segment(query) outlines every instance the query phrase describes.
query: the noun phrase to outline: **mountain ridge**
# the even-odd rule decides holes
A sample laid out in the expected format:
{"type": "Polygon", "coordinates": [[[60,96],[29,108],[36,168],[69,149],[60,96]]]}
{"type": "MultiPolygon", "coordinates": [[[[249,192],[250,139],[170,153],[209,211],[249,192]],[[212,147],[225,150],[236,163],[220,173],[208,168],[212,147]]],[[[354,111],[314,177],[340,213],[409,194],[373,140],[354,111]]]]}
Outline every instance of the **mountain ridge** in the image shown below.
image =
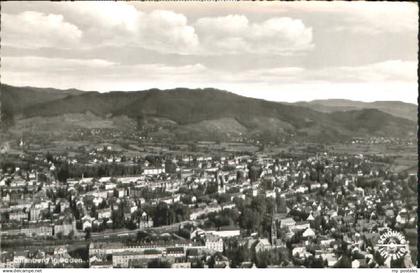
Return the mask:
{"type": "MultiPolygon", "coordinates": [[[[168,134],[181,134],[186,135],[190,134],[199,139],[217,135],[249,135],[260,137],[278,138],[283,135],[296,136],[313,139],[322,139],[347,138],[364,135],[369,136],[378,135],[401,136],[415,132],[415,123],[407,119],[395,116],[377,109],[351,109],[337,112],[319,111],[300,105],[262,100],[240,96],[226,91],[221,91],[213,88],[195,89],[179,88],[168,90],[153,89],[142,91],[115,91],[102,93],[96,92],[70,91],[66,92],[49,90],[51,96],[39,95],[45,90],[38,90],[13,87],[2,85],[8,99],[1,101],[6,103],[6,109],[11,109],[18,120],[39,117],[53,117],[65,114],[82,114],[91,113],[105,120],[112,117],[125,116],[141,124],[153,123],[158,127],[164,128],[168,134]],[[26,89],[31,96],[35,96],[35,100],[29,102],[28,97],[23,97],[15,94],[22,94],[26,89]],[[160,123],[166,120],[174,123],[167,128],[160,123]],[[15,102],[9,98],[16,98],[15,102]]],[[[2,90],[2,98],[5,96],[2,90]]]]}
{"type": "Polygon", "coordinates": [[[306,102],[304,101],[293,103],[292,104],[310,108],[316,111],[319,111],[327,113],[342,111],[345,111],[361,109],[377,109],[379,110],[397,117],[400,117],[414,121],[417,121],[417,105],[409,103],[398,101],[382,101],[366,102],[350,100],[342,99],[332,99],[328,100],[314,100],[306,102]]]}

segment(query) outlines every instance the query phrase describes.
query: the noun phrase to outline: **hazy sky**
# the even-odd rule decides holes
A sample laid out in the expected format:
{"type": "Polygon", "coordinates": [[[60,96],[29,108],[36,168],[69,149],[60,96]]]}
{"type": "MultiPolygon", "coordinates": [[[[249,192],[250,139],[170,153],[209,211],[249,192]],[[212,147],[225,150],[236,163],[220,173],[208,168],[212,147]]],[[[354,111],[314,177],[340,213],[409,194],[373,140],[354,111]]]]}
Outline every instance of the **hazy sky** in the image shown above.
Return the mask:
{"type": "Polygon", "coordinates": [[[1,2],[1,81],[10,85],[84,89],[101,91],[118,90],[141,90],[150,88],[197,87],[215,87],[246,96],[279,101],[295,101],[334,98],[342,98],[365,101],[386,100],[398,100],[417,103],[417,51],[418,7],[415,3],[391,2],[162,2],[1,2]]]}

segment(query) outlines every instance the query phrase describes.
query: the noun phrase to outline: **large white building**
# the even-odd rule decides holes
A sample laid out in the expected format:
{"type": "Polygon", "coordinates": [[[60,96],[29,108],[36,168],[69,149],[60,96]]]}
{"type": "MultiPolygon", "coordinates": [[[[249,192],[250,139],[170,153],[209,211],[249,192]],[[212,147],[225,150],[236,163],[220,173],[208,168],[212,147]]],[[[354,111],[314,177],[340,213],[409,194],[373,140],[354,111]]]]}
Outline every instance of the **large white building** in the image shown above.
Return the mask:
{"type": "Polygon", "coordinates": [[[143,172],[144,175],[158,175],[164,173],[165,173],[165,168],[145,168],[143,172]]]}
{"type": "Polygon", "coordinates": [[[112,255],[112,263],[113,267],[117,267],[126,268],[130,267],[131,263],[137,261],[142,261],[140,260],[146,261],[152,259],[156,259],[162,257],[162,252],[157,250],[152,251],[144,252],[146,251],[136,252],[127,251],[118,253],[112,255]]]}
{"type": "Polygon", "coordinates": [[[218,252],[223,252],[223,240],[221,237],[214,235],[210,233],[206,233],[205,236],[205,248],[211,251],[218,252]]]}
{"type": "Polygon", "coordinates": [[[16,211],[14,212],[10,212],[9,216],[9,220],[11,221],[15,221],[28,220],[28,213],[21,211],[16,211]]]}

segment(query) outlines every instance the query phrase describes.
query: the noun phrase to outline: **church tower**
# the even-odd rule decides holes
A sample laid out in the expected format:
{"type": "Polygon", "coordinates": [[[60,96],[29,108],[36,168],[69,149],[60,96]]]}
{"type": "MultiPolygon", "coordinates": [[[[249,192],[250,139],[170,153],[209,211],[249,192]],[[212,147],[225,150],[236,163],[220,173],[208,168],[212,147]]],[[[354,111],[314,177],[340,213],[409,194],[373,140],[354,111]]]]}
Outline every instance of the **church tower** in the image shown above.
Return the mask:
{"type": "Polygon", "coordinates": [[[277,216],[276,218],[277,212],[277,204],[275,201],[274,203],[272,215],[271,232],[271,242],[272,246],[276,246],[277,244],[277,216]]]}

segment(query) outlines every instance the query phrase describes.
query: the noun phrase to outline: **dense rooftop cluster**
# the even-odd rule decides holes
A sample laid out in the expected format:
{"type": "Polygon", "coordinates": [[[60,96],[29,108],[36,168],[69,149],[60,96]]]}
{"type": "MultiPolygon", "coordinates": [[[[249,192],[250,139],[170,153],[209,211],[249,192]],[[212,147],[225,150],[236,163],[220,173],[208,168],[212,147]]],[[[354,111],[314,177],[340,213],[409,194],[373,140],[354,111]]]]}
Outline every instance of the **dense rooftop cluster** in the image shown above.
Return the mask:
{"type": "Polygon", "coordinates": [[[83,164],[77,159],[62,155],[26,155],[23,161],[31,157],[32,165],[3,164],[1,172],[2,266],[9,267],[29,266],[108,267],[346,267],[408,267],[413,265],[417,218],[416,175],[408,172],[395,173],[391,171],[386,157],[369,155],[341,155],[324,152],[309,156],[263,155],[256,156],[233,154],[222,156],[193,155],[173,156],[121,157],[112,153],[112,147],[104,146],[89,153],[83,164]],[[390,230],[397,231],[407,238],[405,255],[396,260],[382,256],[378,245],[380,235],[390,230]]]}

